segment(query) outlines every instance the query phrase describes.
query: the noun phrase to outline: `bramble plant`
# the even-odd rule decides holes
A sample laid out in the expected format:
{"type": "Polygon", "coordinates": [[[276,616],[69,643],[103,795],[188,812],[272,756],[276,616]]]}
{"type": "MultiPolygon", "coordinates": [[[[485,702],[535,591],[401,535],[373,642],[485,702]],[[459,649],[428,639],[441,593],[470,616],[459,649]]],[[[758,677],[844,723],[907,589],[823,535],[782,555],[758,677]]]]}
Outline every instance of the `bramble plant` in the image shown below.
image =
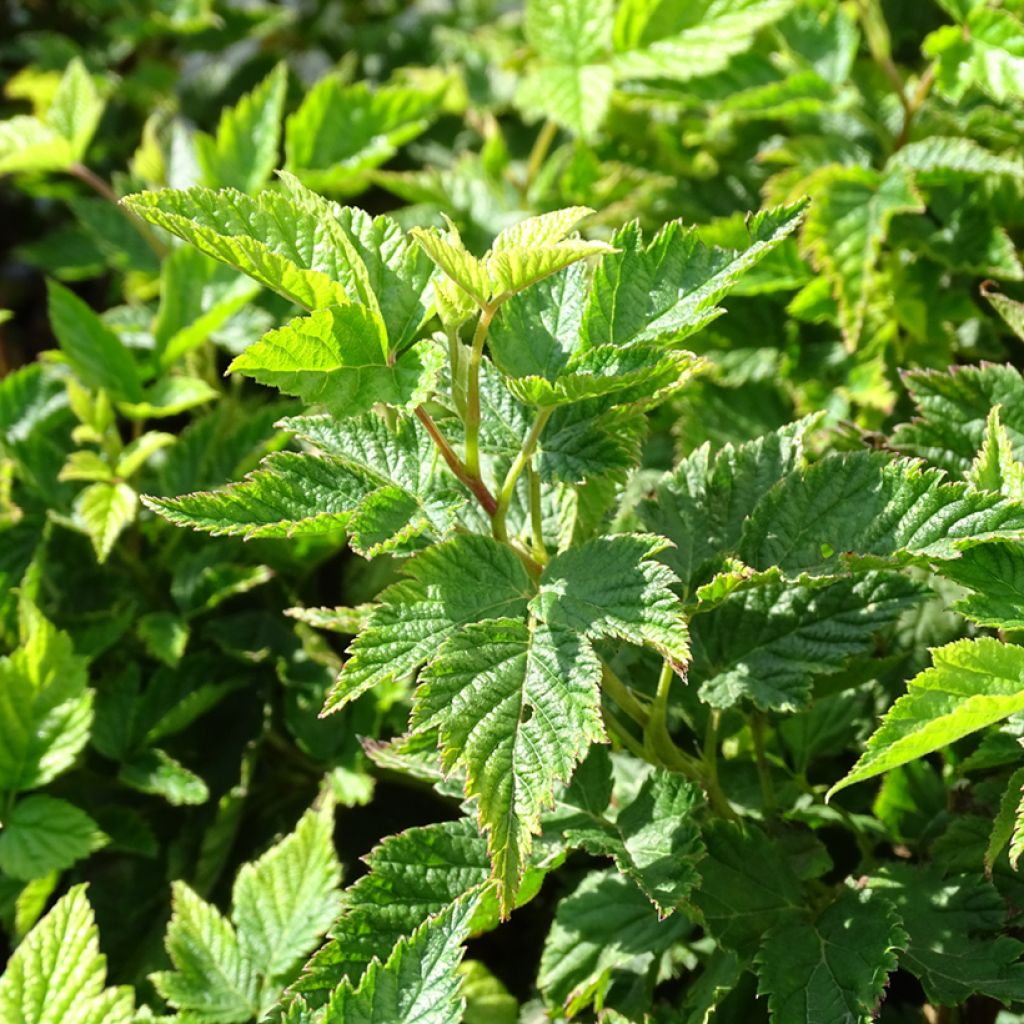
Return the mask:
{"type": "Polygon", "coordinates": [[[1017,0],[699,0],[528,0],[521,12],[490,3],[238,5],[231,0],[162,0],[149,11],[105,1],[20,12],[0,134],[0,173],[19,246],[1,265],[0,388],[0,1022],[23,1024],[529,1024],[567,1020],[608,1024],[1020,1024],[1024,1019],[1024,758],[1024,310],[1019,232],[1024,222],[1024,6],[1017,0]]]}

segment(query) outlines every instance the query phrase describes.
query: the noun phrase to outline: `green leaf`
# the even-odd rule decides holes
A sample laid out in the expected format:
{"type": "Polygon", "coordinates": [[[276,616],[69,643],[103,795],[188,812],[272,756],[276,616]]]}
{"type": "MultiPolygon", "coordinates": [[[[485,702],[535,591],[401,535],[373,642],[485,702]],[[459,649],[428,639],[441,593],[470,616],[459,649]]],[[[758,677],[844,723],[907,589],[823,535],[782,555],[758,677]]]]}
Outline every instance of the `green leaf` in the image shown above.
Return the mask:
{"type": "Polygon", "coordinates": [[[333,844],[333,809],[329,806],[323,810],[308,810],[292,833],[253,863],[243,865],[235,879],[232,898],[232,916],[244,954],[258,973],[265,978],[291,980],[298,968],[336,918],[340,907],[338,891],[341,870],[333,844]]]}
{"type": "Polygon", "coordinates": [[[620,871],[636,883],[664,917],[685,905],[691,891],[700,882],[696,867],[705,852],[694,814],[702,799],[699,789],[680,776],[656,769],[644,782],[635,798],[619,812],[613,821],[599,815],[593,822],[566,830],[566,840],[573,845],[582,847],[592,854],[613,857],[620,871]]]}
{"type": "Polygon", "coordinates": [[[959,600],[953,606],[954,610],[982,626],[997,629],[1024,629],[1024,543],[1007,541],[971,546],[965,549],[959,559],[943,565],[941,571],[943,576],[973,591],[970,595],[959,600]]]}
{"type": "Polygon", "coordinates": [[[893,217],[897,214],[923,212],[924,204],[909,173],[901,168],[887,170],[884,174],[869,168],[834,165],[823,168],[808,179],[805,186],[814,198],[801,235],[801,247],[814,265],[829,281],[839,308],[839,320],[847,347],[853,351],[860,343],[867,308],[877,289],[879,259],[893,217]]]}
{"type": "Polygon", "coordinates": [[[138,501],[137,493],[126,483],[97,482],[84,489],[76,499],[73,510],[73,523],[89,536],[100,565],[107,560],[118,537],[135,519],[138,501]]]}
{"type": "Polygon", "coordinates": [[[984,858],[985,873],[990,877],[999,855],[1008,844],[1012,845],[1009,859],[1012,868],[1016,869],[1021,850],[1021,805],[1024,798],[1024,768],[1019,768],[1011,774],[1007,783],[993,824],[984,858]]]}
{"type": "Polygon", "coordinates": [[[243,192],[254,193],[264,186],[277,165],[280,137],[280,127],[287,87],[287,66],[282,63],[277,65],[256,88],[242,96],[236,105],[222,110],[215,137],[199,131],[194,137],[197,161],[203,173],[204,184],[213,188],[235,188],[243,192]]]}
{"type": "Polygon", "coordinates": [[[106,957],[100,953],[97,931],[92,911],[86,898],[84,884],[72,888],[35,927],[12,954],[0,982],[0,1019],[21,1024],[131,1024],[134,1018],[134,993],[129,987],[106,988],[106,957]]]}
{"type": "Polygon", "coordinates": [[[11,654],[0,659],[0,789],[18,792],[43,786],[69,768],[87,742],[93,717],[93,692],[86,687],[86,660],[75,655],[70,638],[57,630],[32,606],[23,601],[21,607],[23,644],[11,654]]]}
{"type": "Polygon", "coordinates": [[[413,711],[413,726],[417,731],[438,730],[444,770],[466,769],[466,796],[477,798],[480,823],[486,830],[503,917],[511,913],[543,810],[554,803],[555,783],[567,781],[590,744],[605,739],[600,710],[600,664],[589,646],[568,629],[506,618],[468,625],[448,639],[440,653],[422,673],[413,711]]]}
{"type": "Polygon", "coordinates": [[[843,553],[897,561],[913,556],[936,560],[956,559],[967,541],[1015,537],[1024,526],[1024,506],[944,480],[941,471],[925,468],[917,461],[891,458],[879,452],[862,451],[828,456],[807,469],[795,471],[778,483],[759,503],[745,525],[738,552],[743,561],[757,568],[778,565],[785,573],[806,570],[822,571],[839,566],[843,553]]]}
{"type": "Polygon", "coordinates": [[[33,795],[16,803],[0,829],[0,869],[10,877],[25,881],[42,877],[53,871],[62,871],[106,844],[108,840],[91,817],[66,801],[43,795],[33,795]]]}
{"type": "Polygon", "coordinates": [[[163,376],[145,390],[140,400],[136,402],[118,402],[118,409],[125,417],[136,421],[176,416],[185,411],[219,398],[221,394],[201,378],[176,375],[163,376]]]}
{"type": "Polygon", "coordinates": [[[903,382],[917,408],[917,415],[910,421],[896,427],[891,441],[895,447],[926,459],[956,477],[964,477],[984,442],[992,407],[1000,405],[1000,424],[1010,440],[1014,459],[1024,460],[1024,376],[1014,367],[989,363],[978,366],[958,366],[947,372],[928,370],[913,370],[903,373],[903,382]]]}
{"type": "Polygon", "coordinates": [[[530,119],[544,118],[584,139],[591,139],[597,134],[607,114],[614,91],[615,77],[611,66],[604,63],[578,64],[554,64],[542,63],[528,69],[519,83],[516,94],[516,103],[530,119]]]}
{"type": "Polygon", "coordinates": [[[794,5],[792,0],[740,0],[726,5],[700,5],[706,12],[703,18],[679,31],[656,39],[645,46],[615,54],[613,64],[619,78],[663,79],[674,81],[685,81],[714,74],[726,67],[730,58],[749,49],[759,31],[783,17],[794,5]]]}
{"type": "Polygon", "coordinates": [[[611,0],[599,0],[592,2],[585,0],[558,0],[550,3],[543,0],[528,0],[525,11],[525,33],[527,41],[540,57],[555,63],[568,64],[584,64],[606,55],[610,47],[613,22],[613,6],[611,0]]]}
{"type": "Polygon", "coordinates": [[[619,251],[605,256],[596,270],[581,332],[586,346],[611,345],[619,346],[645,341],[674,346],[722,314],[716,303],[737,283],[743,273],[761,260],[795,230],[802,218],[803,202],[762,212],[752,218],[749,227],[750,245],[742,251],[705,246],[697,228],[685,228],[679,220],[668,223],[645,247],[640,226],[634,223],[617,231],[611,241],[619,251]]]}
{"type": "Polygon", "coordinates": [[[1024,303],[1012,299],[983,285],[982,293],[1016,336],[1024,341],[1024,303]]]}
{"type": "Polygon", "coordinates": [[[1000,422],[1000,406],[993,406],[990,412],[982,445],[966,476],[967,481],[977,489],[999,494],[1017,501],[1024,501],[1024,465],[1014,458],[1012,443],[1006,430],[1000,422]]]}
{"type": "Polygon", "coordinates": [[[52,327],[62,351],[75,372],[87,386],[108,391],[115,400],[141,401],[142,389],[138,371],[131,355],[114,332],[79,298],[59,283],[49,281],[48,286],[49,315],[52,327]]]}
{"type": "Polygon", "coordinates": [[[136,632],[149,654],[170,667],[177,665],[183,655],[189,639],[190,629],[186,620],[179,616],[169,612],[151,612],[140,617],[135,626],[136,632]]]}
{"type": "Polygon", "coordinates": [[[209,799],[209,790],[203,779],[189,770],[163,750],[152,748],[132,756],[124,762],[118,774],[118,780],[123,784],[144,793],[161,797],[173,806],[201,805],[209,799]]]}
{"type": "Polygon", "coordinates": [[[410,829],[385,839],[366,858],[368,872],[346,890],[341,916],[332,929],[331,940],[312,957],[292,989],[319,1003],[324,1002],[345,978],[356,985],[374,959],[385,962],[401,938],[410,936],[427,921],[464,897],[481,893],[490,879],[491,871],[486,842],[469,818],[410,829]]]}
{"type": "Polygon", "coordinates": [[[1004,176],[1024,182],[1024,162],[1014,157],[994,154],[970,138],[932,136],[926,139],[909,143],[894,153],[885,166],[887,172],[897,169],[911,172],[919,185],[938,185],[952,183],[965,179],[1004,176]]]}
{"type": "Polygon", "coordinates": [[[405,409],[421,404],[433,390],[443,357],[442,351],[430,341],[418,342],[394,360],[379,318],[365,306],[349,304],[317,311],[269,333],[234,359],[228,371],[243,373],[265,384],[301,398],[308,404],[320,404],[336,416],[356,416],[368,411],[377,403],[405,409]]]}
{"type": "Polygon", "coordinates": [[[552,927],[544,945],[537,982],[546,999],[571,1015],[593,1002],[601,1006],[603,997],[615,975],[648,977],[656,972],[663,954],[684,936],[691,926],[684,915],[678,914],[667,920],[660,920],[648,900],[632,882],[614,870],[589,873],[572,893],[559,902],[552,927]]]}
{"type": "Polygon", "coordinates": [[[349,648],[350,656],[325,704],[324,713],[335,711],[376,685],[407,677],[434,655],[444,640],[469,623],[524,614],[533,587],[522,563],[510,548],[483,536],[463,535],[429,548],[406,563],[403,569],[409,578],[385,589],[366,627],[349,648]]]}
{"type": "Polygon", "coordinates": [[[829,791],[831,795],[855,783],[871,778],[899,765],[946,747],[958,740],[1024,709],[1024,691],[1020,685],[1024,674],[1024,648],[1003,643],[991,637],[959,640],[932,650],[933,665],[909,681],[907,693],[895,702],[876,731],[868,741],[866,749],[849,773],[829,791]]]}
{"type": "Polygon", "coordinates": [[[464,1005],[460,992],[458,968],[463,956],[462,944],[466,938],[475,908],[475,899],[459,900],[437,917],[428,920],[410,937],[401,939],[385,962],[373,961],[356,988],[347,979],[334,994],[323,1015],[323,1024],[461,1024],[464,1005]]]}
{"type": "Polygon", "coordinates": [[[443,94],[405,86],[385,86],[374,90],[366,81],[348,85],[337,75],[327,75],[309,90],[297,111],[287,118],[285,132],[286,167],[311,188],[330,193],[355,194],[364,190],[370,181],[369,172],[389,160],[402,146],[422,133],[438,113],[443,94]]]}
{"type": "Polygon", "coordinates": [[[879,572],[833,582],[810,578],[787,580],[776,572],[748,587],[740,587],[703,615],[699,604],[690,624],[694,656],[689,680],[700,685],[699,698],[714,707],[726,709],[746,700],[763,710],[794,711],[807,705],[815,678],[840,672],[852,658],[872,652],[874,635],[892,626],[906,609],[925,596],[924,589],[900,575],[879,572]]]}
{"type": "Polygon", "coordinates": [[[711,934],[723,945],[747,957],[753,956],[764,936],[772,927],[794,920],[806,905],[799,882],[788,861],[778,856],[778,847],[758,828],[752,825],[745,827],[719,820],[706,827],[703,834],[708,853],[700,865],[702,882],[694,894],[694,900],[701,912],[711,934]]]}
{"type": "Polygon", "coordinates": [[[1005,934],[1006,905],[994,887],[978,875],[954,875],[944,878],[936,868],[893,864],[869,879],[869,888],[895,905],[909,939],[900,957],[900,964],[922,982],[929,1003],[950,1006],[961,1003],[973,994],[985,994],[1006,1003],[1024,998],[1024,945],[1005,934]]]}
{"type": "Polygon", "coordinates": [[[236,933],[230,922],[213,906],[200,898],[186,883],[178,881],[172,885],[172,916],[166,932],[165,945],[176,970],[158,972],[150,976],[159,994],[173,1006],[211,1024],[243,1024],[257,1018],[260,1012],[259,997],[259,980],[244,954],[236,933]]]}
{"type": "Polygon", "coordinates": [[[904,948],[908,938],[892,905],[876,897],[872,899],[851,889],[846,889],[812,921],[794,921],[778,925],[767,933],[758,956],[759,995],[767,995],[772,1024],[809,1024],[826,1019],[854,1024],[872,1024],[885,991],[888,975],[897,968],[897,951],[904,948]]]}
{"type": "Polygon", "coordinates": [[[1024,25],[1011,11],[977,6],[968,14],[965,26],[944,26],[934,31],[925,38],[922,48],[925,55],[937,61],[936,83],[941,91],[954,100],[960,100],[971,86],[979,88],[998,102],[1024,95],[1024,25]]]}

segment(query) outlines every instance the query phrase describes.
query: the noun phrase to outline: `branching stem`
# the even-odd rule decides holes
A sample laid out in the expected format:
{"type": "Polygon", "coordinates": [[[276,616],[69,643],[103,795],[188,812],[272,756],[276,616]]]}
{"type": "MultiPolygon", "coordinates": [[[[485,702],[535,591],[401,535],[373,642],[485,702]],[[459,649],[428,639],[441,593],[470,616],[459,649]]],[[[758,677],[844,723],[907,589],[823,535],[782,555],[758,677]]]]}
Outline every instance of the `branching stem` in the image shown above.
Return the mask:
{"type": "Polygon", "coordinates": [[[497,503],[479,476],[473,477],[425,409],[421,405],[415,411],[417,417],[425,428],[452,472],[474,495],[489,516],[493,517],[497,509],[497,503]]]}

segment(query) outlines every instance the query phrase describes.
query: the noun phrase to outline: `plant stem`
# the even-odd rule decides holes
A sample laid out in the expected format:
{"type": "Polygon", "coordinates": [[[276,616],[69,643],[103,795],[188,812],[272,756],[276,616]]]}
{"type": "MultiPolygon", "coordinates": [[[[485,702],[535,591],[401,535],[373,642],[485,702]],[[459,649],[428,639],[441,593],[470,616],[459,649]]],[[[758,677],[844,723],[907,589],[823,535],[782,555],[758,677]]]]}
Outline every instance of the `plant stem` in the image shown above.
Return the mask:
{"type": "Polygon", "coordinates": [[[421,406],[416,408],[415,413],[429,434],[454,475],[472,492],[489,516],[493,517],[497,509],[497,503],[479,476],[473,477],[424,408],[421,406]]]}
{"type": "Polygon", "coordinates": [[[602,664],[602,675],[601,686],[605,693],[639,726],[646,727],[648,719],[648,714],[646,710],[634,696],[632,692],[610,667],[606,664],[602,664]]]}
{"type": "Polygon", "coordinates": [[[900,132],[894,144],[894,149],[899,150],[908,142],[914,118],[926,100],[935,81],[938,66],[933,62],[926,70],[920,79],[914,92],[904,105],[904,121],[900,132]]]}
{"type": "Polygon", "coordinates": [[[635,739],[629,731],[627,726],[618,719],[611,710],[606,707],[603,710],[605,721],[614,737],[633,755],[643,760],[647,760],[647,755],[641,743],[635,739]]]}
{"type": "Polygon", "coordinates": [[[545,565],[549,559],[543,536],[543,520],[541,502],[541,493],[540,478],[531,461],[527,468],[530,497],[530,509],[532,544],[535,557],[540,564],[545,565]]]}
{"type": "Polygon", "coordinates": [[[68,172],[80,180],[113,205],[133,226],[159,259],[165,258],[168,252],[167,248],[154,234],[147,223],[133,213],[121,203],[120,198],[114,191],[109,184],[81,163],[73,163],[68,172]]]}
{"type": "Polygon", "coordinates": [[[761,789],[764,809],[767,816],[774,816],[776,808],[776,800],[774,786],[771,776],[770,767],[765,751],[764,730],[765,721],[763,713],[755,710],[751,717],[751,731],[759,780],[761,789]]]}
{"type": "Polygon", "coordinates": [[[465,466],[471,476],[480,479],[479,447],[480,406],[479,376],[483,350],[490,324],[496,311],[496,307],[485,307],[482,311],[473,337],[468,368],[467,395],[465,423],[466,432],[465,445],[465,466]]]}
{"type": "Polygon", "coordinates": [[[552,121],[548,119],[542,127],[535,140],[528,158],[525,181],[523,187],[523,194],[527,193],[537,177],[545,161],[551,146],[557,136],[558,126],[552,121]]]}
{"type": "Polygon", "coordinates": [[[507,512],[515,492],[516,485],[523,471],[531,461],[541,434],[553,412],[553,408],[545,408],[538,413],[529,433],[506,476],[498,496],[496,511],[492,518],[492,533],[497,540],[507,540],[506,522],[507,512]]]}
{"type": "Polygon", "coordinates": [[[702,759],[706,767],[707,776],[710,783],[717,786],[718,778],[718,734],[721,717],[721,709],[711,709],[709,713],[702,750],[702,759]]]}

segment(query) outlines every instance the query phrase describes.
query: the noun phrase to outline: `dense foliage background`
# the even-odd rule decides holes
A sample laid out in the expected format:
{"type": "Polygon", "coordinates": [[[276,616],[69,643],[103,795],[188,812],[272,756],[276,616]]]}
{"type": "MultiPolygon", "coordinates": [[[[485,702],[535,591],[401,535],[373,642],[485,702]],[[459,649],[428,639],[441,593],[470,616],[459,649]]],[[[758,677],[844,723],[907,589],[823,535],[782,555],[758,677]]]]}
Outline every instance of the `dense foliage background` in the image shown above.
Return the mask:
{"type": "MultiPolygon", "coordinates": [[[[1024,1021],[1020,795],[1024,774],[1024,468],[1024,285],[1024,3],[1013,0],[621,0],[374,2],[218,0],[12,2],[0,40],[0,223],[0,956],[12,957],[0,990],[2,1021],[439,1021],[783,1021],[1024,1021]],[[456,486],[408,410],[421,405],[466,449],[459,365],[474,327],[443,247],[458,238],[477,256],[527,217],[584,206],[566,221],[546,283],[508,286],[484,358],[483,466],[499,482],[524,443],[525,475],[511,477],[511,525],[535,557],[637,532],[669,538],[635,556],[642,569],[644,602],[677,602],[671,622],[590,626],[602,668],[608,745],[596,745],[540,824],[515,849],[532,860],[495,892],[471,808],[473,765],[406,740],[416,663],[357,685],[336,682],[351,637],[374,623],[370,605],[401,576],[456,486]],[[328,217],[303,188],[394,221],[350,228],[424,302],[406,339],[422,364],[445,352],[402,398],[304,383],[253,346],[304,308],[329,307],[345,289],[313,268],[328,243],[302,236],[297,212],[328,217]],[[236,482],[275,451],[350,456],[366,435],[322,436],[293,418],[310,408],[368,416],[446,483],[417,494],[431,524],[383,528],[380,508],[340,509],[306,477],[306,512],[238,521],[174,498],[236,482]],[[599,307],[610,266],[651,275],[642,339],[673,335],[670,355],[644,349],[643,366],[586,368],[577,401],[516,349],[543,322],[549,343],[584,300],[599,307]],[[39,989],[61,932],[79,980],[39,989]],[[526,412],[559,389],[552,429],[529,442],[526,412]],[[185,210],[160,189],[221,191],[185,210]],[[620,391],[583,390],[603,373],[620,391]],[[335,941],[303,970],[333,924],[335,941]]],[[[478,515],[452,529],[492,534],[478,515]]]]}

